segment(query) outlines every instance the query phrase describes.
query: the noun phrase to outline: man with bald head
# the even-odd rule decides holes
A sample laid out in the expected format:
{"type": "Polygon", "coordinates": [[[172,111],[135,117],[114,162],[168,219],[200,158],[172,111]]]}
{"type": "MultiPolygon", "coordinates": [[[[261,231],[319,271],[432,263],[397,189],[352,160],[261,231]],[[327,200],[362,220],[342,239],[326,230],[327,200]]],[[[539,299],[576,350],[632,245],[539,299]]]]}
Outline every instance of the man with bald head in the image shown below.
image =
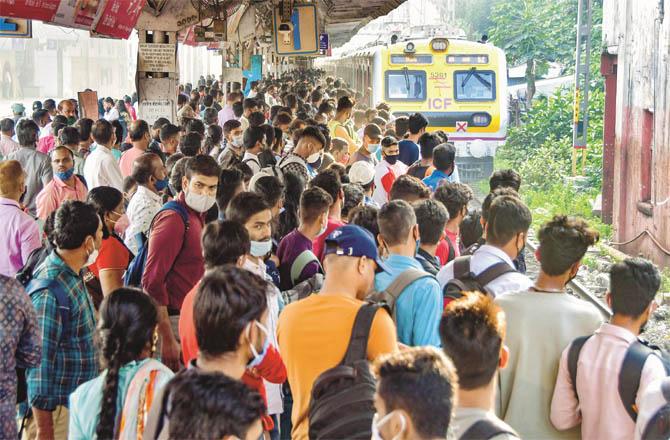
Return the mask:
{"type": "Polygon", "coordinates": [[[133,147],[124,152],[119,162],[119,167],[124,178],[132,174],[134,161],[140,156],[146,153],[151,140],[151,135],[149,126],[145,120],[135,120],[129,125],[128,130],[129,136],[133,147]]]}
{"type": "Polygon", "coordinates": [[[61,100],[57,106],[58,114],[65,116],[67,119],[67,125],[70,126],[74,124],[77,119],[76,108],[74,103],[70,100],[61,100]]]}
{"type": "Polygon", "coordinates": [[[129,221],[129,225],[125,235],[125,244],[135,255],[139,249],[138,234],[144,234],[144,238],[147,237],[152,220],[162,206],[162,191],[168,186],[168,175],[167,170],[159,156],[152,153],[145,153],[136,158],[133,163],[131,176],[137,182],[138,187],[126,210],[129,221]]]}

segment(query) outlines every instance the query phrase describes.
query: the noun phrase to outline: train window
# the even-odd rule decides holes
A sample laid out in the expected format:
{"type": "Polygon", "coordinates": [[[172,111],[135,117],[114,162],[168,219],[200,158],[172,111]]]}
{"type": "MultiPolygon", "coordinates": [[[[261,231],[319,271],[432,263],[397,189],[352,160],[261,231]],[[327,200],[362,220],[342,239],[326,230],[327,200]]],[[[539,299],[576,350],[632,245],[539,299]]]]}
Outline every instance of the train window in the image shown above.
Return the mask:
{"type": "Polygon", "coordinates": [[[391,64],[432,64],[433,60],[432,55],[428,54],[396,54],[391,56],[391,64]]]}
{"type": "Polygon", "coordinates": [[[495,74],[493,71],[485,71],[473,69],[465,71],[456,71],[454,74],[454,81],[455,99],[458,101],[492,101],[496,99],[495,74]]]}
{"type": "Polygon", "coordinates": [[[410,70],[406,69],[394,71],[386,71],[385,76],[386,88],[385,92],[387,100],[418,101],[424,101],[426,98],[426,71],[410,70]]]}

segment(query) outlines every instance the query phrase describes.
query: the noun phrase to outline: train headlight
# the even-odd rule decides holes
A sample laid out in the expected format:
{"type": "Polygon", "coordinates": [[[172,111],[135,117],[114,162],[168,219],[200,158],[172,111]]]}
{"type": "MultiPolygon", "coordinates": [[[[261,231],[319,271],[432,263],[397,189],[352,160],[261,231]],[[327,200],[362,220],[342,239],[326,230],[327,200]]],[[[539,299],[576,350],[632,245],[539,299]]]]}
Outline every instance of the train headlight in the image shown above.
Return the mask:
{"type": "Polygon", "coordinates": [[[408,42],[405,48],[405,52],[408,53],[414,53],[416,49],[415,46],[416,45],[412,42],[408,42]]]}
{"type": "Polygon", "coordinates": [[[491,124],[491,117],[489,114],[485,113],[475,113],[472,117],[472,123],[471,121],[472,126],[481,127],[485,127],[491,124]]]}
{"type": "Polygon", "coordinates": [[[448,46],[448,40],[446,39],[433,39],[431,42],[431,47],[433,51],[435,51],[442,52],[447,50],[448,46]]]}

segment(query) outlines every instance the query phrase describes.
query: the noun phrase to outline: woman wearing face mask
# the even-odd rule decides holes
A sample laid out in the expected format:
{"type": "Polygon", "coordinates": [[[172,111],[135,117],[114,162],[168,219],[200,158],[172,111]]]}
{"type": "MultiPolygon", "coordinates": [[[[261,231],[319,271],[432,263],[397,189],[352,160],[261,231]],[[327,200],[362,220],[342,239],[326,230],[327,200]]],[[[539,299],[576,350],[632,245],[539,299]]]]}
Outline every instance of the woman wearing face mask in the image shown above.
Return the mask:
{"type": "MultiPolygon", "coordinates": [[[[95,262],[88,267],[90,271],[99,282],[101,293],[105,297],[115,290],[123,286],[123,275],[133,257],[119,236],[114,232],[116,224],[125,214],[123,194],[115,188],[102,186],[95,188],[89,192],[87,202],[93,205],[102,221],[103,240],[95,262]]],[[[95,293],[88,289],[96,301],[95,293]]],[[[90,279],[86,279],[87,285],[91,286],[90,279]]]]}
{"type": "Polygon", "coordinates": [[[327,124],[332,138],[338,137],[344,139],[348,146],[348,152],[352,153],[359,148],[360,142],[356,133],[353,128],[352,124],[349,124],[353,111],[354,104],[348,96],[343,96],[338,101],[335,117],[327,124]]]}
{"type": "Polygon", "coordinates": [[[388,136],[383,139],[381,143],[382,151],[382,160],[376,165],[374,181],[375,188],[372,199],[381,206],[388,202],[388,195],[393,184],[398,177],[406,173],[408,168],[405,164],[398,160],[399,156],[399,150],[398,141],[393,137],[388,136]]]}
{"type": "Polygon", "coordinates": [[[346,166],[349,162],[351,156],[348,150],[348,145],[345,139],[339,138],[333,138],[331,142],[330,154],[332,155],[334,162],[336,162],[346,166]]]}

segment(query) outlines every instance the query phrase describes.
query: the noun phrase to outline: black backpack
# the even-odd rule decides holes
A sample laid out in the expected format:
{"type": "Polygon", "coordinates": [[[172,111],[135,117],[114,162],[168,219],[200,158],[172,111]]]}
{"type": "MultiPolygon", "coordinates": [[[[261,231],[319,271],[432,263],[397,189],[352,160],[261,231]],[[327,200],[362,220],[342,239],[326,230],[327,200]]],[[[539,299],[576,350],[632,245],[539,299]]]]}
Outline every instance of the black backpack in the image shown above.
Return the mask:
{"type": "Polygon", "coordinates": [[[666,379],[661,384],[661,391],[666,403],[658,409],[652,418],[650,419],[645,428],[642,436],[642,440],[665,440],[670,437],[670,424],[668,418],[668,414],[670,411],[670,381],[666,379]]]}
{"type": "MultiPolygon", "coordinates": [[[[662,361],[665,367],[666,374],[670,374],[670,363],[667,353],[662,351],[658,348],[638,339],[629,346],[624,357],[618,379],[618,392],[621,400],[627,412],[633,421],[637,421],[637,413],[636,398],[640,382],[642,371],[648,357],[652,355],[658,356],[662,361]]],[[[577,370],[578,362],[581,351],[585,343],[592,335],[577,338],[573,341],[569,348],[567,360],[567,365],[576,399],[579,400],[576,386],[577,370]]]]}
{"type": "Polygon", "coordinates": [[[459,439],[466,440],[487,440],[502,434],[506,434],[513,437],[520,438],[518,434],[500,421],[499,420],[483,419],[476,422],[461,435],[459,439]]]}
{"type": "Polygon", "coordinates": [[[309,414],[309,436],[310,440],[333,439],[370,439],[372,422],[375,411],[374,406],[375,380],[369,368],[367,357],[367,345],[372,323],[379,306],[369,303],[362,306],[356,315],[348,347],[344,358],[340,364],[322,373],[316,380],[313,386],[308,414],[303,415],[302,420],[309,414]]]}
{"type": "Polygon", "coordinates": [[[478,291],[492,295],[492,294],[486,287],[489,283],[508,273],[517,271],[504,261],[495,264],[489,267],[479,274],[476,275],[470,271],[471,255],[467,255],[456,258],[453,266],[454,278],[447,282],[443,290],[443,295],[446,302],[462,297],[462,292],[478,291]]]}

